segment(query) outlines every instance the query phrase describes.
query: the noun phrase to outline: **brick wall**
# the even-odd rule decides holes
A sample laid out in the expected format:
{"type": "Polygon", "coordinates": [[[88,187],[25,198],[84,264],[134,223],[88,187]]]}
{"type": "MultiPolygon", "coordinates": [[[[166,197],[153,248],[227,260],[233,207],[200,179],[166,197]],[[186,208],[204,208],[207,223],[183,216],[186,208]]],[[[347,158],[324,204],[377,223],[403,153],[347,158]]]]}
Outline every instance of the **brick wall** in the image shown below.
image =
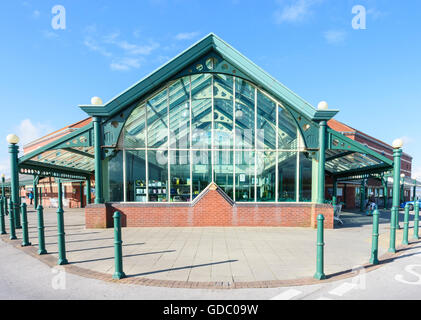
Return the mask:
{"type": "Polygon", "coordinates": [[[212,190],[208,189],[193,204],[182,204],[178,203],[168,204],[161,203],[149,204],[110,203],[103,205],[87,205],[86,212],[86,228],[107,228],[113,225],[112,216],[115,211],[120,211],[122,215],[122,227],[209,227],[213,226],[222,227],[242,226],[247,227],[317,227],[317,216],[322,213],[325,217],[325,227],[330,229],[334,227],[333,218],[333,208],[329,205],[319,205],[311,203],[281,203],[277,204],[249,203],[234,204],[220,189],[212,190]]]}

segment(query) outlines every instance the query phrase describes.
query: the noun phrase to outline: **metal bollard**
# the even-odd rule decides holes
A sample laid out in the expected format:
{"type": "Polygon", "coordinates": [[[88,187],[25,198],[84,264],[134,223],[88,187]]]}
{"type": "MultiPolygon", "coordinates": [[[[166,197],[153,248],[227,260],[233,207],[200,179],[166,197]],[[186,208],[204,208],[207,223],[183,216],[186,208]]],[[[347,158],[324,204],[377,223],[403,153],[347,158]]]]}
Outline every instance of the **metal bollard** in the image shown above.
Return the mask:
{"type": "Polygon", "coordinates": [[[22,221],[22,247],[29,246],[31,246],[31,244],[29,241],[28,227],[27,214],[27,207],[26,203],[22,203],[21,207],[22,221]]]}
{"type": "Polygon", "coordinates": [[[2,196],[0,199],[0,226],[1,230],[0,234],[3,235],[7,234],[5,224],[5,218],[4,205],[5,197],[2,196]]]}
{"type": "Polygon", "coordinates": [[[409,245],[408,237],[409,229],[409,206],[408,203],[405,207],[404,223],[403,238],[402,245],[409,245]]]}
{"type": "Polygon", "coordinates": [[[13,204],[11,199],[9,199],[9,208],[10,212],[9,212],[10,230],[10,240],[15,240],[17,239],[16,235],[15,226],[14,214],[13,209],[13,204]]]}
{"type": "Polygon", "coordinates": [[[315,279],[320,280],[326,279],[324,272],[324,220],[325,220],[324,216],[320,214],[317,218],[318,223],[317,224],[317,255],[316,272],[314,276],[315,279]]]}
{"type": "Polygon", "coordinates": [[[66,265],[68,264],[68,260],[66,258],[65,240],[64,221],[64,213],[63,209],[59,207],[57,211],[58,227],[58,246],[59,256],[58,265],[66,265]]]}
{"type": "Polygon", "coordinates": [[[113,279],[121,279],[126,277],[125,273],[123,271],[122,249],[121,225],[121,213],[117,211],[116,211],[113,216],[114,220],[114,236],[115,258],[115,272],[113,276],[113,279]]]}
{"type": "Polygon", "coordinates": [[[420,211],[419,203],[420,202],[416,201],[414,207],[414,234],[413,239],[415,240],[419,240],[419,209],[420,211]]]}
{"type": "Polygon", "coordinates": [[[395,253],[396,253],[396,210],[399,210],[395,207],[392,207],[391,210],[391,217],[390,236],[390,243],[389,247],[388,252],[395,253]]]}
{"type": "Polygon", "coordinates": [[[378,210],[376,209],[373,214],[373,225],[372,244],[372,248],[370,262],[371,264],[376,265],[379,263],[378,256],[378,248],[379,228],[379,216],[380,214],[378,210]]]}
{"type": "Polygon", "coordinates": [[[37,209],[38,223],[38,231],[39,247],[38,254],[41,255],[47,254],[47,250],[45,248],[45,242],[44,227],[43,206],[41,205],[39,205],[37,209]]]}

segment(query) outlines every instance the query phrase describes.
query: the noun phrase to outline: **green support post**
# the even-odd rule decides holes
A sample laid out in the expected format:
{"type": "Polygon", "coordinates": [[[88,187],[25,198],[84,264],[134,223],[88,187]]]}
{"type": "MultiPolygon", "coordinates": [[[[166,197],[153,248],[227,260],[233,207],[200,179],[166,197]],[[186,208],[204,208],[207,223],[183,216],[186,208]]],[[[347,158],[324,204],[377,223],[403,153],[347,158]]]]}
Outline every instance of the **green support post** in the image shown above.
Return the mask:
{"type": "Polygon", "coordinates": [[[122,247],[121,226],[121,213],[117,211],[116,211],[113,216],[114,220],[114,235],[115,257],[115,272],[113,276],[113,279],[121,279],[126,277],[125,273],[123,271],[123,266],[122,247]]]}
{"type": "Polygon", "coordinates": [[[93,117],[94,133],[94,140],[95,162],[95,189],[96,193],[95,202],[96,204],[100,204],[104,203],[103,190],[103,183],[102,178],[103,180],[102,169],[102,152],[101,148],[102,136],[101,121],[100,117],[93,117]]]}
{"type": "Polygon", "coordinates": [[[17,239],[16,235],[15,226],[15,222],[13,208],[13,204],[11,198],[9,201],[9,208],[10,212],[9,213],[10,231],[10,240],[15,240],[17,239]]]}
{"type": "Polygon", "coordinates": [[[34,177],[33,184],[33,188],[34,204],[34,208],[37,209],[38,205],[38,196],[37,183],[39,178],[38,177],[34,177]]]}
{"type": "Polygon", "coordinates": [[[360,211],[363,212],[365,211],[365,185],[366,183],[364,178],[361,183],[360,192],[360,211]]]}
{"type": "Polygon", "coordinates": [[[43,206],[42,205],[43,203],[42,199],[43,201],[42,194],[42,187],[40,187],[39,190],[39,205],[43,206]]]}
{"type": "Polygon", "coordinates": [[[409,245],[408,237],[409,231],[409,206],[408,203],[405,207],[404,224],[403,238],[402,245],[409,245]]]}
{"type": "Polygon", "coordinates": [[[4,199],[4,212],[6,216],[10,213],[8,213],[8,207],[7,202],[8,200],[6,196],[4,199]]]}
{"type": "Polygon", "coordinates": [[[337,205],[337,200],[336,196],[333,196],[332,199],[332,205],[335,206],[337,205]]]}
{"type": "Polygon", "coordinates": [[[314,276],[315,279],[320,280],[326,279],[326,277],[324,273],[324,244],[325,246],[324,239],[324,220],[325,220],[324,216],[320,214],[317,219],[318,223],[317,224],[317,255],[316,272],[314,276]]]}
{"type": "Polygon", "coordinates": [[[319,121],[319,155],[318,172],[317,202],[319,204],[323,204],[325,199],[325,171],[326,149],[326,141],[327,121],[319,121]]]}
{"type": "Polygon", "coordinates": [[[39,205],[37,209],[38,225],[38,233],[39,247],[38,254],[41,255],[47,254],[47,251],[45,247],[45,236],[44,231],[45,227],[44,226],[43,207],[42,205],[39,205]]]}
{"type": "Polygon", "coordinates": [[[20,215],[18,211],[19,211],[19,186],[18,163],[18,159],[19,147],[15,144],[10,144],[9,147],[10,159],[11,181],[11,196],[13,207],[9,210],[13,210],[15,222],[15,229],[21,229],[20,215]]]}
{"type": "Polygon", "coordinates": [[[415,240],[419,240],[419,210],[420,212],[419,202],[417,201],[415,201],[414,206],[414,232],[413,239],[415,240]]]}
{"type": "Polygon", "coordinates": [[[394,158],[393,181],[393,203],[391,211],[391,216],[390,239],[390,246],[388,251],[392,253],[396,253],[396,230],[399,225],[399,216],[400,180],[401,162],[402,148],[394,148],[393,154],[394,158]]]}
{"type": "Polygon", "coordinates": [[[83,200],[84,193],[83,182],[80,182],[80,208],[83,208],[84,207],[83,200]]]}
{"type": "Polygon", "coordinates": [[[388,189],[387,187],[388,186],[384,187],[384,209],[387,210],[388,204],[388,189]]]}
{"type": "Polygon", "coordinates": [[[57,212],[58,228],[58,246],[59,256],[58,265],[64,265],[68,264],[66,257],[65,239],[64,220],[63,199],[62,188],[62,184],[60,179],[57,180],[58,192],[58,208],[57,212]]]}
{"type": "Polygon", "coordinates": [[[376,265],[379,263],[378,256],[378,248],[379,228],[379,218],[380,214],[378,210],[376,209],[373,214],[373,225],[372,244],[372,248],[370,262],[371,264],[376,265]]]}
{"type": "Polygon", "coordinates": [[[7,234],[5,224],[5,220],[4,205],[5,197],[2,196],[0,199],[0,225],[1,231],[0,229],[0,234],[3,235],[7,234]]]}
{"type": "Polygon", "coordinates": [[[91,204],[92,201],[91,196],[91,181],[89,177],[87,180],[86,200],[87,204],[91,204]]]}
{"type": "Polygon", "coordinates": [[[416,193],[416,188],[417,180],[414,180],[413,195],[413,201],[415,202],[417,200],[416,193]]]}
{"type": "Polygon", "coordinates": [[[337,197],[337,180],[335,177],[333,180],[333,197],[337,197]]]}
{"type": "Polygon", "coordinates": [[[27,218],[27,207],[26,203],[22,203],[21,207],[22,221],[22,247],[31,246],[31,244],[29,241],[28,223],[27,218]]]}

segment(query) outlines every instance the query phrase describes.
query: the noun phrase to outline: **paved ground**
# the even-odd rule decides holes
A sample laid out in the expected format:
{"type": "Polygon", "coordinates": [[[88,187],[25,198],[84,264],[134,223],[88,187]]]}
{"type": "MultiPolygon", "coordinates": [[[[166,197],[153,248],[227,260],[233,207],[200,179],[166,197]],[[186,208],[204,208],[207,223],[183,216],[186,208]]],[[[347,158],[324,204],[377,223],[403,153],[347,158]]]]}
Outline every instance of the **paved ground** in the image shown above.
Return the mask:
{"type": "Polygon", "coordinates": [[[399,256],[382,267],[366,274],[361,273],[355,277],[331,283],[322,282],[316,285],[285,288],[218,290],[166,288],[116,284],[78,276],[62,271],[61,267],[51,268],[44,263],[7,243],[0,241],[1,262],[0,267],[0,299],[12,300],[17,299],[66,299],[96,300],[101,299],[186,300],[186,307],[195,300],[283,300],[302,299],[306,300],[319,299],[386,299],[390,300],[403,299],[420,299],[421,293],[421,242],[404,249],[399,256]]]}
{"type": "MultiPolygon", "coordinates": [[[[224,282],[228,283],[257,281],[288,280],[312,277],[315,271],[315,253],[316,231],[311,229],[297,228],[124,228],[123,233],[124,270],[128,276],[136,278],[198,282],[224,282]]],[[[72,209],[65,212],[67,258],[72,265],[111,275],[114,271],[113,230],[88,230],[84,228],[84,215],[83,210],[72,209]]],[[[333,230],[326,230],[325,272],[329,275],[339,274],[354,267],[368,262],[370,255],[372,218],[346,212],[343,216],[345,223],[343,227],[333,230]]],[[[55,210],[47,209],[45,213],[46,235],[46,244],[49,254],[57,257],[57,227],[55,210]]],[[[385,253],[388,247],[388,213],[382,213],[379,255],[385,253]]],[[[36,213],[30,209],[28,215],[31,242],[36,247],[37,242],[36,213]]],[[[21,230],[16,233],[21,240],[21,230]]],[[[398,234],[398,244],[401,238],[398,234]]]]}

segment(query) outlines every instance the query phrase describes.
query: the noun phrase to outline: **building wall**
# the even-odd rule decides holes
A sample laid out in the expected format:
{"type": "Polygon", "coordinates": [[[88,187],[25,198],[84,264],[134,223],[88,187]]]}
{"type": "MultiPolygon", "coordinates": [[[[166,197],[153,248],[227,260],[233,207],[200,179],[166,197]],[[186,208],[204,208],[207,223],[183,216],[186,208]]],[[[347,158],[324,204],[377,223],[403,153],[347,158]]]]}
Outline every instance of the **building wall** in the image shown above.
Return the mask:
{"type": "Polygon", "coordinates": [[[86,228],[108,228],[113,226],[112,216],[116,210],[122,213],[122,226],[127,227],[232,227],[238,226],[251,227],[317,227],[317,216],[322,213],[325,217],[325,228],[333,228],[333,207],[329,205],[320,205],[309,203],[257,204],[253,203],[247,204],[234,204],[220,189],[213,190],[207,189],[194,204],[165,204],[161,203],[151,204],[133,204],[113,203],[102,205],[88,205],[85,210],[86,228]]]}

